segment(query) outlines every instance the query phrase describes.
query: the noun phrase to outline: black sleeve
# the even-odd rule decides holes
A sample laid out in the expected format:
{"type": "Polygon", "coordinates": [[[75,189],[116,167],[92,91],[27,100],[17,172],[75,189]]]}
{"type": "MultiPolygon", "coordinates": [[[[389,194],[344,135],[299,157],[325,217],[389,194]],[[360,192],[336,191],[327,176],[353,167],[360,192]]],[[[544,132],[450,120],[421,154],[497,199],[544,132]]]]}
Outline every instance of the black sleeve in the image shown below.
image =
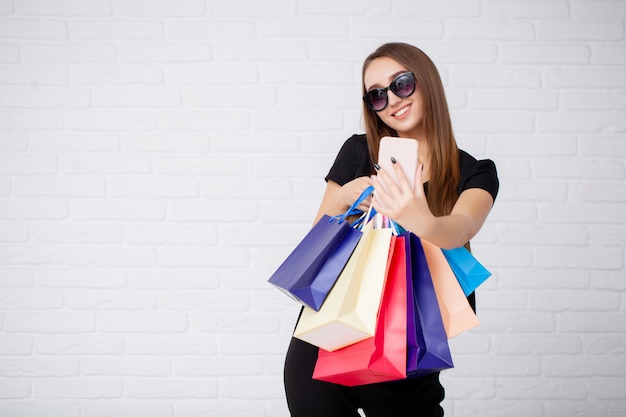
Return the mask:
{"type": "Polygon", "coordinates": [[[499,182],[495,164],[491,159],[478,160],[463,151],[460,151],[460,164],[461,174],[460,172],[459,194],[466,189],[475,188],[480,188],[490,193],[494,201],[495,201],[499,188],[499,182]]]}
{"type": "Polygon", "coordinates": [[[358,177],[371,175],[373,168],[370,159],[365,135],[354,135],[346,140],[342,146],[328,174],[325,178],[325,182],[330,180],[342,186],[348,182],[358,177]]]}

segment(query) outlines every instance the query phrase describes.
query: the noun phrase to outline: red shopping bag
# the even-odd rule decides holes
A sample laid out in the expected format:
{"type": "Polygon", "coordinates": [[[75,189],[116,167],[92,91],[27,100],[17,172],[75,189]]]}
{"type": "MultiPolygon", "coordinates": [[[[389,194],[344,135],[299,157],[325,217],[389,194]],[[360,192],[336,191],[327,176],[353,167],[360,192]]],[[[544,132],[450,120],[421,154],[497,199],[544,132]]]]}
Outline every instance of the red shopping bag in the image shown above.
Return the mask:
{"type": "Polygon", "coordinates": [[[393,237],[388,262],[386,282],[374,336],[343,348],[330,352],[320,348],[313,378],[348,386],[362,385],[372,383],[402,379],[406,378],[407,330],[407,287],[405,239],[393,237]]]}

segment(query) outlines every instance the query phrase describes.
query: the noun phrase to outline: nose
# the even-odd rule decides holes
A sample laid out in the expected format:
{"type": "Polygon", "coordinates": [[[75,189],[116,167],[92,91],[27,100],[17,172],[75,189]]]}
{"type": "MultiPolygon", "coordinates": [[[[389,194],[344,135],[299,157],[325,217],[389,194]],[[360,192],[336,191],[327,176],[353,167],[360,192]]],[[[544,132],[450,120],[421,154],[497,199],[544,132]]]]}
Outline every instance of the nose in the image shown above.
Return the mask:
{"type": "Polygon", "coordinates": [[[402,99],[396,95],[393,91],[389,90],[387,91],[388,99],[388,105],[391,106],[401,101],[402,99]]]}

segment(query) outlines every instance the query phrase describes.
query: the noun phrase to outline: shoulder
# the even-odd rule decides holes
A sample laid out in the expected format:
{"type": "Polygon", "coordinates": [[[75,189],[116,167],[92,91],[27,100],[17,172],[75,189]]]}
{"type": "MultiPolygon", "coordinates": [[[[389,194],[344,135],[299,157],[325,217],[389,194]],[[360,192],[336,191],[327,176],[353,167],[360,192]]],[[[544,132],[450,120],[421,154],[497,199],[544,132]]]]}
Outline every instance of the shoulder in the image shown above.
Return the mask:
{"type": "Polygon", "coordinates": [[[369,154],[366,136],[363,134],[355,134],[345,140],[342,145],[331,168],[329,174],[325,177],[326,181],[331,180],[342,185],[355,178],[362,176],[370,175],[372,169],[369,154]]]}
{"type": "Polygon", "coordinates": [[[459,150],[459,164],[460,170],[459,193],[470,188],[480,188],[489,192],[495,201],[499,188],[499,182],[495,163],[490,159],[483,159],[479,160],[463,150],[459,150]]]}

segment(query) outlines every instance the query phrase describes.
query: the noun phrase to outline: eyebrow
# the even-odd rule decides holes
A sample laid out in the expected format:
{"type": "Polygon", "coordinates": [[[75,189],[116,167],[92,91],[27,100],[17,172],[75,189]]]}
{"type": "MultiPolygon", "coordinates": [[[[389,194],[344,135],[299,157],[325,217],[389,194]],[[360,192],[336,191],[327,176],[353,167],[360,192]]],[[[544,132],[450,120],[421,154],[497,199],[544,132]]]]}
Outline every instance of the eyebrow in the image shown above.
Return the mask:
{"type": "MultiPolygon", "coordinates": [[[[411,71],[405,70],[400,70],[392,75],[391,78],[391,82],[393,82],[393,80],[401,74],[406,73],[411,71]]],[[[383,88],[380,84],[376,83],[375,83],[366,90],[367,92],[372,91],[378,88],[383,88]]]]}

